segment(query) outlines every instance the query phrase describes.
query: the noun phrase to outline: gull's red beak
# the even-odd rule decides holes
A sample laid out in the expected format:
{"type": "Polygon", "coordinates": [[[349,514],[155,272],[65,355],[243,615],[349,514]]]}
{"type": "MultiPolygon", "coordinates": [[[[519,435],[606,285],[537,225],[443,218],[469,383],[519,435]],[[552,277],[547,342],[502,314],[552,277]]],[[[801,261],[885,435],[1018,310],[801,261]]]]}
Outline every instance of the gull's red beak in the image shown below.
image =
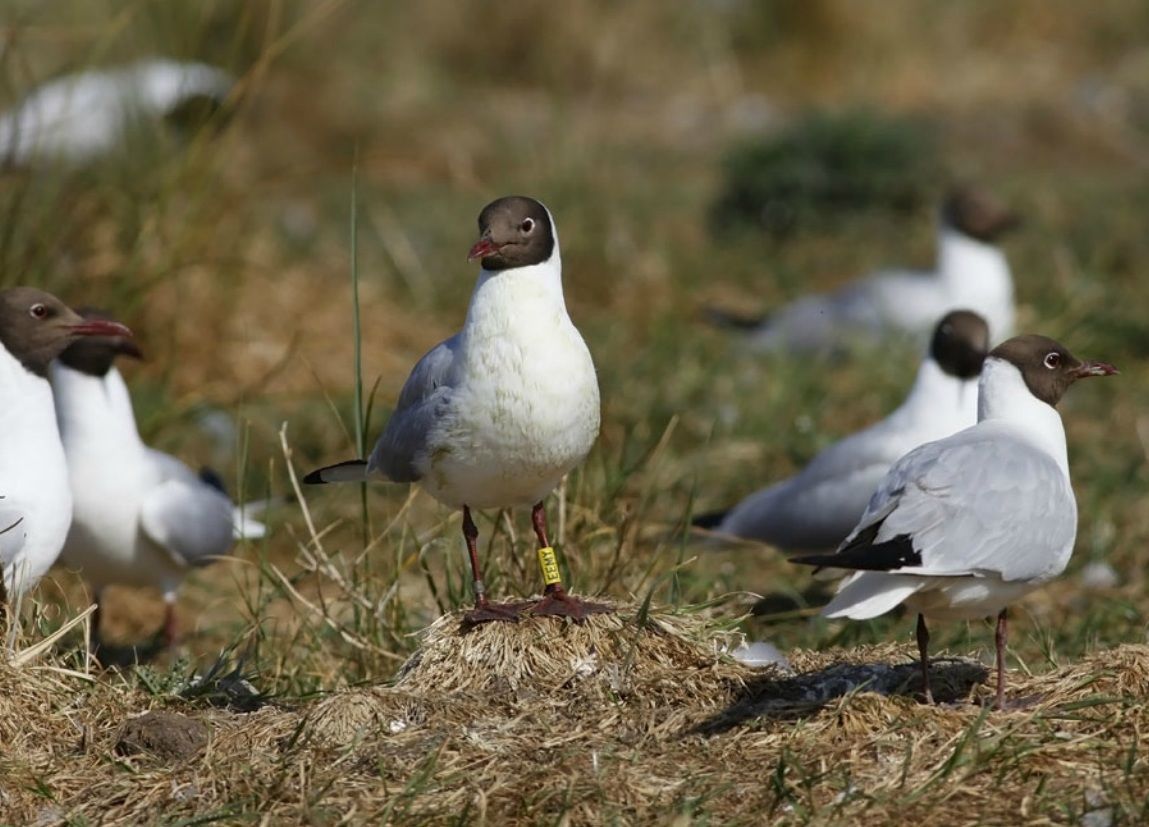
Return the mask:
{"type": "Polygon", "coordinates": [[[117,322],[101,319],[88,319],[78,324],[69,325],[67,329],[71,332],[78,335],[132,338],[133,334],[129,328],[117,322]]]}
{"type": "Polygon", "coordinates": [[[472,246],[468,254],[468,261],[487,257],[495,254],[499,252],[500,247],[492,242],[489,237],[483,237],[472,246]]]}
{"type": "Polygon", "coordinates": [[[1120,372],[1112,365],[1104,362],[1084,361],[1075,372],[1076,378],[1082,378],[1094,376],[1105,376],[1116,375],[1120,372]]]}

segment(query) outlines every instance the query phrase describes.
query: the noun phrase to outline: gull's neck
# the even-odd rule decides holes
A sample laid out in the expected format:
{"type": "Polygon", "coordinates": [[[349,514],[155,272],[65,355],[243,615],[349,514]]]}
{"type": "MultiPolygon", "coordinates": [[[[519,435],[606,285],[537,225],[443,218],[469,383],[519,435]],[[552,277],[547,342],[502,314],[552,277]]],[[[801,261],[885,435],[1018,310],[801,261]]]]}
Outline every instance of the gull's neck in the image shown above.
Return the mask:
{"type": "Polygon", "coordinates": [[[66,451],[85,441],[103,444],[141,444],[129,393],[121,375],[114,366],[103,376],[93,376],[55,361],[49,368],[55,400],[56,416],[66,451]]]}
{"type": "Polygon", "coordinates": [[[464,335],[478,334],[480,330],[505,330],[532,321],[544,322],[557,316],[566,317],[566,313],[561,274],[561,258],[556,236],[554,251],[549,259],[539,264],[497,271],[481,270],[471,299],[464,327],[464,335]]]}
{"type": "Polygon", "coordinates": [[[992,342],[998,342],[1012,334],[1014,323],[1013,283],[1006,257],[999,247],[979,241],[943,224],[939,231],[938,246],[937,277],[953,307],[964,307],[979,312],[989,324],[992,342]]]}
{"type": "Polygon", "coordinates": [[[1003,359],[992,357],[985,360],[979,385],[978,422],[995,421],[1014,426],[1020,435],[1053,457],[1068,478],[1069,474],[1065,434],[1062,421],[1056,409],[1034,396],[1030,391],[1017,367],[1003,359]]]}
{"type": "Polygon", "coordinates": [[[941,278],[955,289],[959,290],[984,284],[1010,283],[1010,273],[1004,253],[998,246],[979,241],[943,224],[938,232],[938,272],[941,278]]]}
{"type": "Polygon", "coordinates": [[[52,395],[51,388],[47,380],[29,370],[4,347],[0,344],[0,398],[4,399],[0,407],[0,445],[7,445],[11,439],[26,440],[25,434],[54,431],[56,429],[44,427],[45,415],[51,417],[52,395]]]}
{"type": "Polygon", "coordinates": [[[978,406],[978,378],[962,379],[946,373],[931,356],[927,356],[922,362],[912,387],[897,413],[916,422],[926,418],[949,417],[954,423],[954,429],[967,427],[976,421],[978,406]]]}

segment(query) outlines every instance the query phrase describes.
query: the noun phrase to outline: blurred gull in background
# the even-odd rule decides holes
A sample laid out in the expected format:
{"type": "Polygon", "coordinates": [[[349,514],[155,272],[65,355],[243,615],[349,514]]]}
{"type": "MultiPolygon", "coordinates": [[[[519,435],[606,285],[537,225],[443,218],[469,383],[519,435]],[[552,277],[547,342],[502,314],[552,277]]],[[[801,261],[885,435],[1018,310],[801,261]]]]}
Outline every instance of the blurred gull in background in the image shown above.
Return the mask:
{"type": "Polygon", "coordinates": [[[168,119],[180,124],[195,125],[206,121],[219,109],[232,90],[234,79],[223,70],[201,63],[154,59],[115,69],[96,69],[70,74],[48,82],[31,91],[20,103],[0,116],[0,163],[9,166],[27,166],[38,161],[83,164],[109,152],[120,144],[133,121],[168,119]]]}
{"type": "Polygon", "coordinates": [[[997,244],[998,238],[1018,224],[1018,217],[989,195],[971,188],[958,188],[943,201],[939,216],[937,264],[932,271],[885,270],[845,285],[833,292],[800,298],[761,319],[749,319],[714,309],[707,312],[718,324],[745,329],[753,346],[765,350],[794,351],[832,351],[863,341],[899,333],[925,338],[938,318],[950,310],[964,308],[980,313],[989,324],[991,342],[998,342],[1012,334],[1015,314],[1013,280],[1004,254],[997,244]]]}
{"type": "Polygon", "coordinates": [[[728,512],[699,517],[694,524],[721,534],[759,540],[787,550],[817,551],[834,549],[845,539],[864,511],[876,487],[896,460],[921,444],[940,439],[977,422],[977,381],[988,346],[988,328],[983,318],[969,311],[951,311],[937,323],[928,353],[903,404],[883,420],[826,448],[796,475],[747,497],[728,512]]]}

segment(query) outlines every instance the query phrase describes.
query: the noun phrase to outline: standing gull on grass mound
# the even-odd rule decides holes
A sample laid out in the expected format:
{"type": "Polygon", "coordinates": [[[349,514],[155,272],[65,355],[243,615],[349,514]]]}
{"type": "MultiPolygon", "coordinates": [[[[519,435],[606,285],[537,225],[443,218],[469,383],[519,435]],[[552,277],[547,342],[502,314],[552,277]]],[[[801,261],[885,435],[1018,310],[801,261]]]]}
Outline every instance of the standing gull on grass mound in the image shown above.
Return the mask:
{"type": "Polygon", "coordinates": [[[1116,374],[1110,364],[1079,360],[1055,340],[1029,334],[1009,340],[995,348],[985,361],[979,386],[978,423],[950,437],[920,447],[896,462],[874,495],[864,516],[836,553],[795,558],[798,563],[854,570],[822,613],[829,618],[871,619],[903,603],[918,614],[917,634],[925,696],[931,703],[925,616],[941,619],[978,619],[996,614],[997,707],[1004,705],[1004,664],[1008,605],[1065,571],[1076,538],[1077,508],[1070,481],[1064,427],[1055,406],[1069,387],[1080,378],[1116,374]]]}
{"type": "Polygon", "coordinates": [[[307,483],[363,481],[417,482],[438,501],[463,511],[462,527],[472,567],[476,607],[465,616],[469,623],[517,619],[521,611],[581,619],[606,607],[580,600],[564,591],[548,537],[543,500],[567,473],[583,461],[597,437],[600,424],[599,389],[590,352],[567,314],[562,289],[560,248],[553,216],[538,200],[512,195],[487,204],[479,216],[480,239],[471,247],[468,259],[481,259],[482,266],[462,330],[431,350],[417,363],[401,391],[396,408],[369,458],[317,469],[304,478],[307,483]],[[539,560],[546,585],[544,599],[527,607],[489,602],[481,575],[477,551],[477,532],[470,509],[503,508],[532,505],[532,522],[539,545],[539,560]]]}
{"type": "Polygon", "coordinates": [[[701,516],[695,524],[719,534],[759,540],[789,551],[819,551],[835,549],[847,536],[865,510],[872,494],[895,461],[921,444],[942,438],[977,423],[977,381],[988,347],[988,328],[983,317],[968,311],[952,311],[937,323],[928,353],[903,404],[883,420],[826,448],[798,474],[749,496],[725,514],[701,516]]]}
{"type": "Polygon", "coordinates": [[[0,580],[0,615],[4,610],[8,595],[17,596],[31,589],[57,559],[65,540],[73,509],[64,452],[55,422],[52,392],[47,376],[50,363],[72,343],[86,336],[132,336],[127,327],[107,320],[86,320],[47,292],[28,287],[16,287],[0,291],[0,434],[0,580]]]}
{"type": "Polygon", "coordinates": [[[863,341],[899,334],[925,338],[937,320],[949,310],[965,308],[981,314],[989,325],[991,343],[999,342],[1012,334],[1015,314],[1013,283],[1009,265],[997,242],[1001,236],[1019,223],[1017,216],[987,194],[970,188],[956,188],[943,202],[939,216],[936,266],[931,271],[885,270],[847,284],[832,292],[800,298],[761,319],[748,320],[718,311],[710,312],[718,323],[745,329],[755,349],[795,352],[831,351],[863,341]]]}
{"type": "Polygon", "coordinates": [[[199,475],[177,458],[146,446],[139,435],[127,386],[113,361],[120,355],[141,358],[135,343],[123,337],[93,337],[71,344],[50,367],[56,415],[66,457],[75,513],[62,554],[62,562],[79,570],[92,589],[97,611],[93,620],[93,648],[99,651],[103,591],[108,585],[154,586],[164,594],[165,618],[158,639],[162,646],[172,646],[177,638],[175,604],[178,588],[191,569],[209,564],[230,551],[237,538],[258,538],[266,532],[263,525],[246,517],[243,506],[237,509],[208,472],[199,475]]]}

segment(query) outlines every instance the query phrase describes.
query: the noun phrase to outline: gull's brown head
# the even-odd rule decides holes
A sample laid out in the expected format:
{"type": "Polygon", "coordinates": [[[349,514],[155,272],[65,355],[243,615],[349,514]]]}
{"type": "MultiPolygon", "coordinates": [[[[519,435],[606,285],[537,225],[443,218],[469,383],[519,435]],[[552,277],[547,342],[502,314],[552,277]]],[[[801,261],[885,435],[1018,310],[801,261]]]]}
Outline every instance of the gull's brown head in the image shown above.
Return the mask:
{"type": "Polygon", "coordinates": [[[27,369],[38,376],[46,377],[49,363],[56,358],[72,343],[88,336],[129,338],[133,335],[128,328],[116,322],[102,319],[85,319],[50,293],[31,287],[14,287],[0,291],[0,344],[27,369]]]}
{"type": "Polygon", "coordinates": [[[1076,357],[1058,342],[1048,337],[1034,334],[1028,334],[1008,339],[990,352],[990,358],[999,358],[1013,364],[1021,374],[1029,390],[1034,396],[1052,406],[1056,406],[1064,394],[1077,380],[1089,377],[1114,375],[1118,373],[1116,367],[1104,362],[1082,360],[1076,357]]]}
{"type": "Polygon", "coordinates": [[[555,239],[549,211],[538,201],[524,196],[507,196],[492,202],[483,209],[478,220],[480,239],[470,248],[468,260],[480,259],[485,270],[497,271],[539,264],[551,258],[555,247],[555,239]]]}

